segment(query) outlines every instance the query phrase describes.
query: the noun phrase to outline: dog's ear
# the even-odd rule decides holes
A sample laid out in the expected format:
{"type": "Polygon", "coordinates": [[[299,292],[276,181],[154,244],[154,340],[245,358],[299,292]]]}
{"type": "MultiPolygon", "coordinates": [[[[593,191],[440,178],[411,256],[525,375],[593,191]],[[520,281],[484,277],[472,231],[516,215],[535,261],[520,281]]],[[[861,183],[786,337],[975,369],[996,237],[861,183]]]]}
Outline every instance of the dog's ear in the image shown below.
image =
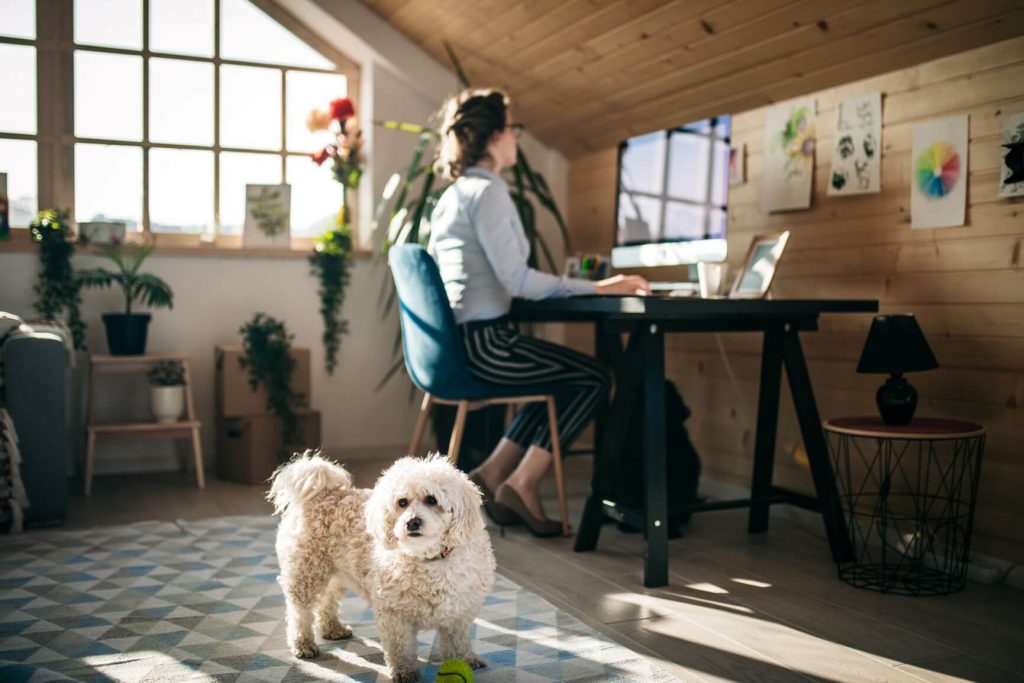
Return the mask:
{"type": "Polygon", "coordinates": [[[476,535],[484,530],[484,523],[481,511],[482,495],[478,487],[463,473],[455,470],[445,493],[452,517],[447,534],[449,543],[453,548],[467,543],[476,535]]]}
{"type": "Polygon", "coordinates": [[[364,513],[367,530],[377,543],[388,549],[393,549],[398,545],[393,529],[395,521],[394,502],[390,487],[377,485],[366,502],[364,513]]]}

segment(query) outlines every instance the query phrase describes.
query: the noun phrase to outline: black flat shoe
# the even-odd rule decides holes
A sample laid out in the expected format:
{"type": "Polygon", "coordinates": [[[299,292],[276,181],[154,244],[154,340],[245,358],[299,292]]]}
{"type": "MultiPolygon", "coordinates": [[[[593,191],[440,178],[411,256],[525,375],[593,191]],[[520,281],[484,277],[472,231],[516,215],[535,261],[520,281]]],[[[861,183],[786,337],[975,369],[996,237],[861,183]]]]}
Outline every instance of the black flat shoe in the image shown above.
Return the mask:
{"type": "Polygon", "coordinates": [[[471,481],[479,487],[483,494],[483,504],[485,512],[492,521],[501,526],[512,526],[525,524],[523,520],[509,508],[496,502],[494,494],[489,488],[481,477],[475,471],[468,474],[471,481]]]}
{"type": "Polygon", "coordinates": [[[563,535],[562,523],[545,518],[537,518],[529,510],[517,492],[511,487],[503,483],[497,490],[495,496],[497,501],[521,518],[530,532],[536,537],[545,538],[563,535]]]}

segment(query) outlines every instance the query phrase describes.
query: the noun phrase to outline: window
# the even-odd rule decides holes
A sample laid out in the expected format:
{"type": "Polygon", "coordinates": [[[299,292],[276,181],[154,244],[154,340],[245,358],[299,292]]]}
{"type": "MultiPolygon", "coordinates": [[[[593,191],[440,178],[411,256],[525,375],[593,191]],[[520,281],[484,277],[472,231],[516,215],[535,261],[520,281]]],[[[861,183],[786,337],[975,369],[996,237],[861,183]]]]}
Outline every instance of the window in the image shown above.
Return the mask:
{"type": "Polygon", "coordinates": [[[328,142],[328,133],[311,134],[305,127],[306,112],[337,97],[354,96],[358,89],[358,67],[298,24],[278,6],[265,0],[85,0],[49,5],[38,13],[32,0],[0,0],[0,64],[0,88],[6,104],[0,110],[0,172],[7,172],[13,226],[27,225],[40,206],[74,206],[75,220],[125,220],[130,233],[153,233],[161,242],[185,244],[212,241],[229,247],[238,244],[244,218],[246,184],[292,183],[292,236],[310,238],[332,222],[341,200],[341,189],[331,180],[329,167],[317,167],[308,156],[328,142]],[[60,83],[47,90],[47,111],[73,110],[73,116],[44,116],[37,131],[37,82],[48,82],[38,74],[53,75],[60,83]],[[42,42],[67,45],[70,51],[37,54],[37,34],[42,42]],[[55,148],[55,155],[39,156],[48,144],[55,148]]]}
{"type": "Polygon", "coordinates": [[[26,227],[34,218],[38,209],[37,165],[38,153],[37,109],[37,57],[34,2],[30,0],[0,0],[0,66],[0,89],[2,104],[0,108],[0,172],[7,175],[10,224],[15,227],[26,227]]]}

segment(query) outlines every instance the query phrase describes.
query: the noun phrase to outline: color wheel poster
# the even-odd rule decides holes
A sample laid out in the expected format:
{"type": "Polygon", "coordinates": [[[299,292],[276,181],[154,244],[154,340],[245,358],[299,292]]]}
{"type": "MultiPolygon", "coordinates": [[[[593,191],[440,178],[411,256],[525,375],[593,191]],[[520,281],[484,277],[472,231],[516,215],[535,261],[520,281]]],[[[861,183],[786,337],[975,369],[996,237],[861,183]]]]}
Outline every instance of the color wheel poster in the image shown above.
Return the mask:
{"type": "Polygon", "coordinates": [[[968,115],[963,115],[929,121],[914,126],[911,162],[911,227],[915,229],[963,226],[965,221],[966,187],[968,172],[968,115]]]}

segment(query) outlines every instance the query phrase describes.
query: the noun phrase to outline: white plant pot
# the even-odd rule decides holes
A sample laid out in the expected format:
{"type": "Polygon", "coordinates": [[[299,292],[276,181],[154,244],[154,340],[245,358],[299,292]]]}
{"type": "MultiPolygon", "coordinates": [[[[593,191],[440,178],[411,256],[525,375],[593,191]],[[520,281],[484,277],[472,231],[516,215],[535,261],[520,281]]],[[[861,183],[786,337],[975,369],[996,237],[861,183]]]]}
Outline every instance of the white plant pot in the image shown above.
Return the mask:
{"type": "Polygon", "coordinates": [[[178,422],[184,407],[184,386],[178,385],[176,386],[150,386],[150,404],[152,413],[158,423],[173,423],[178,422]]]}

